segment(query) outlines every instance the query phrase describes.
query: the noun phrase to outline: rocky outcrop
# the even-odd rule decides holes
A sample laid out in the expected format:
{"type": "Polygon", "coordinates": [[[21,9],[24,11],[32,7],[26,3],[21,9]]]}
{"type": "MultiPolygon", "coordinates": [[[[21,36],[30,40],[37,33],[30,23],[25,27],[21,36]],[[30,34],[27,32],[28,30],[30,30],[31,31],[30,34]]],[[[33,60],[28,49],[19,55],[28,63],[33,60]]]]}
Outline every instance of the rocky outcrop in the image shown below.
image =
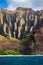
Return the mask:
{"type": "Polygon", "coordinates": [[[1,23],[3,27],[3,34],[4,36],[14,37],[20,39],[24,38],[27,34],[31,33],[37,30],[37,29],[40,29],[41,27],[43,27],[43,10],[40,11],[35,11],[30,8],[21,8],[21,7],[17,8],[15,11],[7,11],[7,10],[4,10],[3,13],[1,14],[1,18],[0,19],[1,19],[1,23]],[[3,15],[2,15],[3,14],[3,15]]]}

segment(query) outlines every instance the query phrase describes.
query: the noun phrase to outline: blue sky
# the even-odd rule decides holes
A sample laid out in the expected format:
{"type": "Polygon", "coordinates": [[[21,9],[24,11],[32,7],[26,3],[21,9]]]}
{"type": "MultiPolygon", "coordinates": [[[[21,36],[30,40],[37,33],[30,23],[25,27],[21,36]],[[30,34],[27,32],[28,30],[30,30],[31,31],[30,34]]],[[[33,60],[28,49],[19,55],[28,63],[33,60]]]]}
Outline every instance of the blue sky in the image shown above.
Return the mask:
{"type": "Polygon", "coordinates": [[[13,10],[17,8],[18,7],[24,7],[31,8],[35,10],[38,10],[43,9],[43,0],[0,0],[0,9],[3,9],[1,8],[6,9],[13,10]]]}
{"type": "Polygon", "coordinates": [[[6,7],[8,6],[6,0],[0,0],[0,9],[4,8],[8,8],[6,7]]]}

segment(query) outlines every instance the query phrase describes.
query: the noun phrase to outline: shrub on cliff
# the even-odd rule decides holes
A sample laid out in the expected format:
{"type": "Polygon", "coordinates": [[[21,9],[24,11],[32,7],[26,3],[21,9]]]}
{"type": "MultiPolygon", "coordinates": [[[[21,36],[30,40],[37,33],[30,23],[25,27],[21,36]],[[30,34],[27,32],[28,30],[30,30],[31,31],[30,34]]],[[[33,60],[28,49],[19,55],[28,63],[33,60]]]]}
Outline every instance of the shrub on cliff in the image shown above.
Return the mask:
{"type": "Polygon", "coordinates": [[[18,50],[0,50],[0,55],[21,55],[20,51],[18,50]]]}

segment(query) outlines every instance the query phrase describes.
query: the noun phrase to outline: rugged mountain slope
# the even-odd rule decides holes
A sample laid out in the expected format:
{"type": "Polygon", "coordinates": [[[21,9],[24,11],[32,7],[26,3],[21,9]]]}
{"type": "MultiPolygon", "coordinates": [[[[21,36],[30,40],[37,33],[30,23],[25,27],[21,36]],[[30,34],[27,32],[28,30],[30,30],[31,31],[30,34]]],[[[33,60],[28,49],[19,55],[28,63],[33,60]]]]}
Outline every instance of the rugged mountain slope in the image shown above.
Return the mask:
{"type": "Polygon", "coordinates": [[[20,38],[21,38],[21,39],[25,37],[25,35],[38,29],[42,27],[43,27],[43,10],[39,11],[35,11],[30,8],[18,8],[14,11],[12,11],[2,10],[0,15],[0,17],[1,15],[0,20],[2,27],[3,31],[2,29],[3,33],[3,35],[11,37],[20,38]]]}
{"type": "MultiPolygon", "coordinates": [[[[35,54],[43,54],[42,52],[43,52],[43,10],[40,10],[40,11],[35,11],[30,8],[22,8],[20,7],[13,11],[3,10],[0,11],[0,34],[6,37],[10,37],[10,38],[13,37],[18,39],[23,39],[23,38],[26,38],[27,39],[27,41],[25,42],[25,45],[27,43],[27,48],[30,49],[30,50],[28,50],[28,52],[30,52],[30,50],[33,52],[33,47],[34,47],[34,41],[32,40],[33,37],[30,39],[29,37],[28,39],[27,38],[28,36],[27,36],[29,34],[29,35],[33,35],[35,39],[35,43],[37,48],[36,49],[34,48],[37,51],[35,54]],[[28,40],[29,38],[30,40],[28,40]],[[30,41],[32,41],[30,42],[30,41]],[[32,43],[30,44],[30,43],[32,43]],[[39,52],[37,53],[37,52],[39,52]]],[[[11,46],[13,50],[13,48],[16,47],[16,48],[19,48],[17,46],[14,45],[12,45],[12,43],[10,43],[9,40],[7,44],[11,44],[12,46],[11,46]],[[14,46],[14,47],[13,46],[14,46]]],[[[20,45],[19,43],[17,45],[19,45],[21,50],[23,50],[25,46],[23,47],[23,45],[20,45]]],[[[9,45],[7,46],[6,48],[4,48],[4,46],[2,44],[3,48],[1,48],[1,46],[0,46],[0,49],[6,49],[7,48],[8,49],[7,47],[9,47],[9,45]]],[[[26,54],[32,54],[32,53],[26,53],[26,54]]],[[[25,53],[25,50],[24,50],[24,53],[25,53]]],[[[15,42],[14,42],[15,43],[15,42]]],[[[21,42],[20,42],[21,43],[21,42]]],[[[27,50],[26,50],[27,51],[27,50]]],[[[34,53],[33,54],[34,54],[34,53]]]]}

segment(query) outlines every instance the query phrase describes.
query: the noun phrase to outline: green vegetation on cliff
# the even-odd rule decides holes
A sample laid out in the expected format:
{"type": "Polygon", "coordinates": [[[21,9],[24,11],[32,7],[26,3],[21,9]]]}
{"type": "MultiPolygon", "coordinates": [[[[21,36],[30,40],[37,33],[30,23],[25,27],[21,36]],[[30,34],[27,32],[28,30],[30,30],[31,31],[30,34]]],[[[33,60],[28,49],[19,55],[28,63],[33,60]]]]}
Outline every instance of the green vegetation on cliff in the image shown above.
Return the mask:
{"type": "Polygon", "coordinates": [[[19,50],[0,50],[0,55],[22,55],[19,50]]]}

